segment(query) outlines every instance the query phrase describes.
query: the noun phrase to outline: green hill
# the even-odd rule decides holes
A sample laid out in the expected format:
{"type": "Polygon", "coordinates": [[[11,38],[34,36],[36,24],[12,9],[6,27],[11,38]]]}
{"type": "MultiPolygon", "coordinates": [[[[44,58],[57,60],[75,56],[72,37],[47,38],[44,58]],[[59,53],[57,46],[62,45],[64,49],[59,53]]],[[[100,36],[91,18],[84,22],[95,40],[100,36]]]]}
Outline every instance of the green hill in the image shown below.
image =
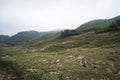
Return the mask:
{"type": "Polygon", "coordinates": [[[30,40],[42,35],[43,34],[45,33],[41,33],[34,31],[23,31],[25,32],[20,32],[15,35],[13,35],[8,41],[7,39],[8,44],[12,44],[15,45],[23,43],[26,41],[30,40]]]}
{"type": "Polygon", "coordinates": [[[31,42],[35,41],[37,42],[49,40],[57,38],[65,38],[65,37],[77,35],[84,32],[93,33],[99,33],[111,31],[118,30],[120,29],[120,16],[110,19],[102,19],[90,21],[82,25],[76,29],[74,30],[65,30],[61,32],[59,31],[44,32],[30,31],[26,31],[20,32],[10,37],[8,36],[0,35],[0,43],[3,43],[11,45],[15,45],[24,44],[22,43],[33,41],[31,42]]]}
{"type": "Polygon", "coordinates": [[[30,31],[23,31],[21,32],[20,32],[10,37],[8,36],[0,35],[0,43],[12,45],[18,45],[22,44],[26,42],[28,42],[35,39],[43,40],[47,39],[46,40],[50,38],[53,38],[57,35],[55,34],[59,32],[57,31],[44,32],[30,31]]]}
{"type": "Polygon", "coordinates": [[[83,30],[78,30],[79,34],[78,32],[77,35],[75,30],[66,30],[60,33],[55,32],[55,33],[51,32],[29,41],[25,42],[25,43],[18,46],[10,46],[1,44],[0,46],[0,78],[4,79],[8,78],[11,80],[15,79],[16,80],[120,80],[120,30],[119,25],[120,23],[118,19],[120,17],[117,17],[112,19],[106,20],[99,20],[87,23],[88,26],[83,28],[83,30]],[[89,29],[89,25],[90,23],[91,27],[89,29]],[[107,27],[106,24],[110,24],[107,27]],[[6,76],[4,77],[1,78],[1,76],[6,76]],[[102,27],[102,29],[98,29],[102,27]],[[93,32],[93,30],[95,31],[97,32],[93,32]]]}
{"type": "Polygon", "coordinates": [[[61,39],[56,39],[40,42],[39,41],[39,40],[31,42],[32,43],[27,43],[21,46],[11,47],[7,46],[1,47],[0,53],[0,61],[1,65],[0,66],[0,70],[4,71],[8,74],[11,74],[17,78],[17,80],[27,80],[25,79],[34,80],[66,80],[68,77],[72,80],[80,79],[81,80],[88,80],[92,79],[99,80],[101,79],[118,80],[120,79],[119,73],[120,67],[120,31],[112,31],[108,32],[96,34],[86,33],[61,39]]]}
{"type": "Polygon", "coordinates": [[[0,35],[0,43],[6,43],[6,42],[10,37],[6,35],[0,35]]]}
{"type": "Polygon", "coordinates": [[[105,32],[109,30],[110,26],[112,23],[116,23],[116,21],[120,21],[120,16],[116,17],[115,18],[102,20],[103,19],[99,20],[96,20],[90,21],[80,26],[76,29],[78,32],[93,32],[97,33],[101,32],[105,32]]]}
{"type": "Polygon", "coordinates": [[[60,50],[74,48],[79,47],[92,48],[96,47],[100,47],[104,46],[103,47],[108,45],[109,46],[111,45],[112,47],[113,44],[116,45],[119,43],[120,43],[120,30],[116,31],[114,31],[102,33],[96,34],[87,33],[83,33],[78,35],[70,36],[65,38],[59,39],[55,39],[47,41],[39,42],[41,41],[35,41],[37,40],[30,42],[32,43],[27,43],[25,44],[29,47],[33,47],[33,48],[35,47],[44,48],[46,52],[47,51],[58,51],[60,50]]]}

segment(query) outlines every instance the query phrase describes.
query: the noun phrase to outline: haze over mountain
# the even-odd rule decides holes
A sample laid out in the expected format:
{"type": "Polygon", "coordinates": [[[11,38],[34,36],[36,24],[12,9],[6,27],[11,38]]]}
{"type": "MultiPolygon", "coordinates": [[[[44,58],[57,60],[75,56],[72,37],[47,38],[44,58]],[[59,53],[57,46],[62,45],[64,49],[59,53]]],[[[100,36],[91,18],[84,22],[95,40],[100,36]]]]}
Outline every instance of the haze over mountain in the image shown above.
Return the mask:
{"type": "MultiPolygon", "coordinates": [[[[48,35],[51,36],[53,34],[55,34],[59,32],[60,31],[54,31],[44,32],[30,31],[24,31],[20,32],[10,37],[11,36],[1,35],[0,36],[0,43],[3,43],[11,45],[16,45],[21,44],[27,41],[28,41],[39,38],[44,38],[41,36],[48,36],[48,35]]],[[[49,37],[49,38],[50,38],[51,37],[49,37]]]]}
{"type": "MultiPolygon", "coordinates": [[[[83,31],[81,32],[86,31],[92,31],[99,32],[106,31],[111,27],[109,26],[113,23],[117,23],[115,22],[118,21],[120,21],[120,16],[116,16],[116,17],[109,19],[103,19],[93,20],[88,22],[81,25],[76,29],[79,31],[83,31]]],[[[118,22],[118,23],[119,23],[120,22],[118,22]]]]}
{"type": "Polygon", "coordinates": [[[16,34],[11,37],[2,35],[0,38],[2,37],[4,38],[0,41],[9,41],[9,43],[7,44],[0,44],[0,79],[3,80],[120,80],[120,16],[118,16],[111,19],[100,19],[87,22],[77,28],[73,30],[64,30],[60,32],[44,32],[28,31],[20,32],[16,34]]]}
{"type": "Polygon", "coordinates": [[[68,29],[64,31],[51,31],[45,32],[29,31],[23,31],[16,34],[10,37],[11,36],[1,35],[0,36],[0,43],[3,43],[11,45],[16,45],[20,44],[34,40],[36,41],[36,40],[40,42],[41,41],[49,40],[57,38],[64,38],[70,36],[78,35],[83,32],[98,33],[107,32],[111,31],[118,30],[120,29],[120,16],[115,17],[110,19],[103,19],[93,20],[86,23],[85,23],[77,28],[75,29],[70,30],[68,29]]]}
{"type": "Polygon", "coordinates": [[[120,80],[120,0],[0,0],[0,80],[120,80]]]}
{"type": "Polygon", "coordinates": [[[120,5],[119,7],[120,0],[0,0],[0,34],[9,35],[13,35],[21,31],[26,31],[33,30],[41,32],[42,31],[60,30],[63,29],[74,29],[78,27],[79,25],[84,23],[95,19],[106,19],[111,18],[117,15],[120,15],[120,5]]]}

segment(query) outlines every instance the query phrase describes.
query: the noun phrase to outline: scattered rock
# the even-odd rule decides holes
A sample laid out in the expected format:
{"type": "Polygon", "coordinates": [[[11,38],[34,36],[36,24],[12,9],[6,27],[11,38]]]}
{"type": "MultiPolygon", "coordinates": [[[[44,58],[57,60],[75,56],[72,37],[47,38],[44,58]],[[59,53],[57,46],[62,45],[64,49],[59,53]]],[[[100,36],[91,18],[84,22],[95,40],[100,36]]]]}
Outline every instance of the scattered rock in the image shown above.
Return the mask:
{"type": "Polygon", "coordinates": [[[48,60],[43,60],[43,62],[46,62],[48,60]]]}
{"type": "Polygon", "coordinates": [[[0,80],[16,80],[16,77],[15,77],[11,75],[6,75],[0,74],[0,80]]]}
{"type": "Polygon", "coordinates": [[[32,52],[36,52],[36,50],[34,49],[32,50],[30,51],[32,52]]]}
{"type": "Polygon", "coordinates": [[[60,63],[60,59],[53,59],[51,62],[51,64],[55,64],[60,63]]]}
{"type": "Polygon", "coordinates": [[[59,73],[56,72],[49,72],[50,75],[57,74],[59,73]]]}
{"type": "Polygon", "coordinates": [[[70,77],[66,76],[68,77],[65,77],[65,80],[70,80],[70,77]]]}
{"type": "Polygon", "coordinates": [[[120,76],[120,71],[118,73],[120,76]]]}
{"type": "Polygon", "coordinates": [[[71,58],[74,56],[71,55],[67,57],[71,58]]]}
{"type": "Polygon", "coordinates": [[[31,68],[26,70],[29,72],[33,72],[37,71],[37,69],[31,68]]]}
{"type": "Polygon", "coordinates": [[[80,64],[81,65],[84,67],[86,67],[87,61],[88,60],[85,60],[84,56],[78,56],[78,61],[80,64]]]}
{"type": "Polygon", "coordinates": [[[110,64],[113,70],[114,68],[115,70],[114,64],[110,64]]]}
{"type": "Polygon", "coordinates": [[[40,51],[45,51],[45,48],[41,48],[43,49],[40,49],[40,51]]]}
{"type": "Polygon", "coordinates": [[[54,72],[56,71],[52,72],[49,72],[50,75],[59,74],[63,73],[61,72],[63,71],[54,72]]]}
{"type": "Polygon", "coordinates": [[[76,80],[81,80],[78,78],[76,78],[76,80]]]}
{"type": "Polygon", "coordinates": [[[12,61],[16,61],[16,59],[12,59],[12,61]]]}
{"type": "Polygon", "coordinates": [[[91,80],[96,80],[93,78],[91,78],[91,80]]]}
{"type": "Polygon", "coordinates": [[[77,59],[81,60],[82,58],[83,60],[84,56],[80,56],[80,54],[77,59]]]}
{"type": "Polygon", "coordinates": [[[56,63],[60,62],[60,59],[58,59],[57,58],[56,63]]]}
{"type": "Polygon", "coordinates": [[[108,70],[106,71],[111,72],[111,69],[109,68],[106,69],[108,70]]]}
{"type": "Polygon", "coordinates": [[[42,62],[40,63],[46,64],[50,62],[48,61],[44,59],[45,60],[39,60],[39,62],[42,62]]]}
{"type": "Polygon", "coordinates": [[[58,66],[61,67],[62,67],[62,64],[61,63],[57,63],[58,66]]]}

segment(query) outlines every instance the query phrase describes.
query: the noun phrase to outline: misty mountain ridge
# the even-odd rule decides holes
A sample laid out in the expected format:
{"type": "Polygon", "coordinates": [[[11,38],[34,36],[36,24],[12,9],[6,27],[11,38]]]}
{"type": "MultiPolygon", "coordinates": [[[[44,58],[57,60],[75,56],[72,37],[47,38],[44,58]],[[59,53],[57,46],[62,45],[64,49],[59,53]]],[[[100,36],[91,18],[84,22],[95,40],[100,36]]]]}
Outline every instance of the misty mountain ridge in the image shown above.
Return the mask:
{"type": "Polygon", "coordinates": [[[103,19],[93,20],[83,24],[76,29],[72,30],[66,30],[64,31],[63,29],[62,33],[61,31],[54,31],[42,32],[38,32],[33,30],[29,31],[23,31],[16,34],[10,37],[11,36],[4,35],[0,35],[0,43],[3,43],[12,45],[16,45],[24,43],[24,42],[36,39],[39,40],[46,40],[44,39],[48,40],[47,39],[49,40],[49,38],[52,39],[59,37],[59,33],[60,34],[61,34],[60,37],[63,38],[69,36],[77,35],[83,32],[91,32],[98,33],[105,32],[109,31],[116,30],[120,29],[120,24],[119,26],[120,20],[120,16],[115,17],[110,19],[103,19]],[[57,32],[58,34],[56,34],[57,32]]]}
{"type": "Polygon", "coordinates": [[[116,21],[120,21],[120,16],[115,17],[110,19],[99,19],[90,21],[79,26],[76,30],[79,32],[86,32],[93,31],[97,33],[102,32],[108,31],[110,27],[111,24],[116,23],[116,21]]]}
{"type": "Polygon", "coordinates": [[[10,44],[11,45],[15,45],[23,43],[30,40],[35,39],[48,34],[57,33],[57,31],[41,32],[39,32],[32,30],[30,31],[23,31],[16,34],[10,37],[11,36],[1,35],[0,36],[0,43],[10,44]]]}
{"type": "MultiPolygon", "coordinates": [[[[3,38],[9,42],[10,45],[3,44],[1,45],[0,43],[0,71],[5,72],[8,74],[12,75],[13,73],[13,77],[17,80],[54,80],[52,79],[59,80],[120,80],[120,21],[119,17],[114,17],[116,18],[101,20],[94,20],[86,23],[82,25],[78,28],[73,30],[67,30],[52,32],[47,32],[27,31],[19,32],[11,37],[2,35],[3,38]],[[11,45],[16,45],[14,46],[9,46],[11,45]],[[20,44],[22,45],[17,45],[20,44]]],[[[14,79],[9,79],[12,80],[14,79]]]]}

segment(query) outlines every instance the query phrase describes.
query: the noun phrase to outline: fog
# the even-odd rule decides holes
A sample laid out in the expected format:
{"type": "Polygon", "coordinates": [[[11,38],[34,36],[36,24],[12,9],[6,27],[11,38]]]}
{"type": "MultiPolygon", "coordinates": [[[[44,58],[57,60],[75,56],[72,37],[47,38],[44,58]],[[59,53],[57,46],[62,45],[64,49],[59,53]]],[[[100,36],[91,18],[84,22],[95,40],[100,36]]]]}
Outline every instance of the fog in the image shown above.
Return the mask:
{"type": "Polygon", "coordinates": [[[42,31],[63,30],[61,29],[74,29],[81,25],[82,24],[88,21],[96,19],[106,19],[114,17],[120,15],[120,0],[0,0],[0,34],[11,35],[12,35],[18,32],[23,31],[31,30],[42,31]]]}

